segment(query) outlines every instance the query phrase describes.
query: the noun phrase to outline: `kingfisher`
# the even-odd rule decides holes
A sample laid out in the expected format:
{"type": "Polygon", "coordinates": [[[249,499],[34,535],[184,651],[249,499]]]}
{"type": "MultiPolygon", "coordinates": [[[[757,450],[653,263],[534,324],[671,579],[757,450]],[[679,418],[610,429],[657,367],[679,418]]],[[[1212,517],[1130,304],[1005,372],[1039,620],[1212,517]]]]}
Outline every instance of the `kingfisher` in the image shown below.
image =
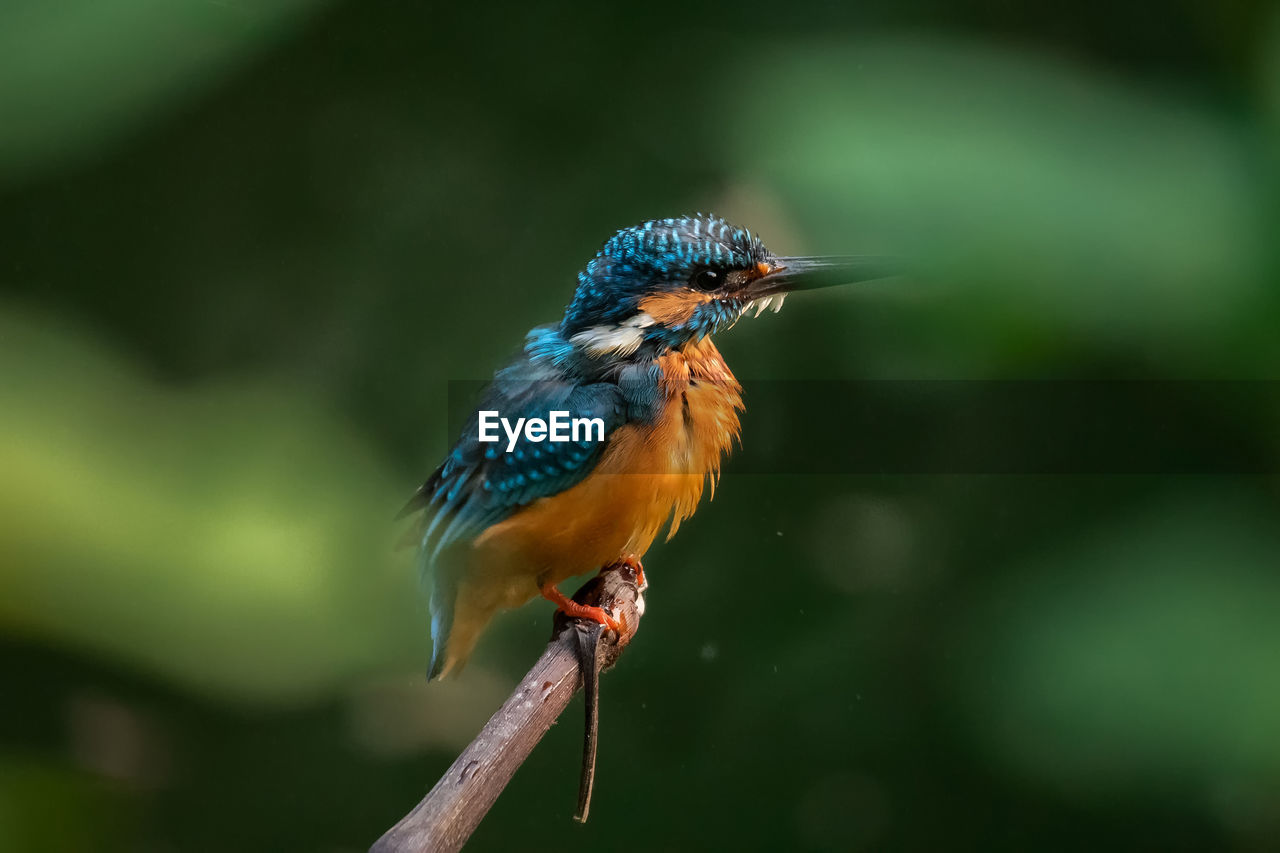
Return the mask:
{"type": "Polygon", "coordinates": [[[615,232],[577,276],[577,288],[560,322],[533,328],[514,362],[496,373],[451,452],[409,501],[403,513],[419,516],[412,531],[430,593],[432,654],[428,677],[434,679],[460,671],[495,613],[520,607],[541,594],[570,616],[591,619],[617,631],[624,628],[612,613],[571,601],[556,586],[571,577],[628,562],[643,582],[642,557],[665,526],[668,540],[695,511],[708,485],[713,495],[723,461],[739,437],[743,390],[711,339],[750,312],[779,311],[790,291],[885,277],[884,261],[862,256],[784,257],[772,254],[752,232],[710,214],[650,220],[615,232]],[[541,421],[544,428],[510,431],[498,441],[482,440],[482,413],[514,423],[541,421]],[[596,428],[549,436],[544,424],[555,413],[596,428]]]}

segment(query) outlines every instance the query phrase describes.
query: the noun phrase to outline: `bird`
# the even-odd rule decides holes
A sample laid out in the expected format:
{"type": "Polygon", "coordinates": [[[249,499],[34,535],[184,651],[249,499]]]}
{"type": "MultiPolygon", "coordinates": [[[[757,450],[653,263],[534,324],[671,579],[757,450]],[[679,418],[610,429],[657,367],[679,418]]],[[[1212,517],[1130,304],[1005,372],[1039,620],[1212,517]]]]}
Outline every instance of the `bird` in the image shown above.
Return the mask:
{"type": "Polygon", "coordinates": [[[556,586],[571,577],[627,562],[645,584],[642,558],[665,526],[669,540],[694,513],[708,487],[713,495],[723,461],[739,438],[742,389],[712,340],[748,314],[780,309],[789,292],[887,276],[885,259],[870,256],[777,256],[753,233],[713,214],[649,220],[615,232],[578,274],[575,291],[559,322],[532,328],[514,362],[496,372],[449,454],[411,498],[401,515],[417,517],[408,537],[419,549],[422,574],[428,590],[432,647],[429,680],[461,671],[486,626],[499,611],[515,609],[542,595],[568,615],[595,620],[616,631],[624,627],[610,612],[571,601],[556,586]],[[557,411],[586,426],[554,441],[544,425],[557,411]],[[482,426],[498,416],[509,421],[497,440],[481,440],[482,426]]]}

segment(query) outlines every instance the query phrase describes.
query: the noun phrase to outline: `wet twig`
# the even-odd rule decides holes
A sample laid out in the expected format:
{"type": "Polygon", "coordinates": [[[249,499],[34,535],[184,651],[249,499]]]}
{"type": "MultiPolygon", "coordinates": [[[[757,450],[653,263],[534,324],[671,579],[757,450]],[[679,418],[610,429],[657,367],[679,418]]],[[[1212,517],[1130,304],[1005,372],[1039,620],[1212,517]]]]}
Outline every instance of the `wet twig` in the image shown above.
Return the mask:
{"type": "MultiPolygon", "coordinates": [[[[370,853],[407,853],[421,851],[455,851],[461,848],[520,766],[563,710],[581,684],[579,632],[594,631],[591,623],[557,614],[555,636],[537,662],[468,747],[467,746],[423,800],[374,844],[370,853]]],[[[583,641],[597,651],[601,671],[611,666],[637,630],[644,607],[633,568],[624,563],[609,567],[582,587],[573,598],[581,603],[603,606],[625,621],[625,630],[620,637],[605,631],[596,648],[590,637],[601,638],[600,633],[582,635],[583,641]]],[[[595,734],[589,728],[586,744],[590,762],[584,754],[583,787],[579,799],[579,818],[584,821],[594,763],[595,734]]],[[[588,705],[588,721],[595,712],[594,703],[588,705]]]]}

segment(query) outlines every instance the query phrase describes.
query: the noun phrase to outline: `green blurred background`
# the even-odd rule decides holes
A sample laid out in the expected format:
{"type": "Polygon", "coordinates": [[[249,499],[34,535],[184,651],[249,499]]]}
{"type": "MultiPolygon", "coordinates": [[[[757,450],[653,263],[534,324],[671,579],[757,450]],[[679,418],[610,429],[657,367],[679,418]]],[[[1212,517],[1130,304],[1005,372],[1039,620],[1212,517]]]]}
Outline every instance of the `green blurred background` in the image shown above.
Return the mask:
{"type": "MultiPolygon", "coordinates": [[[[459,681],[426,686],[426,609],[391,517],[446,450],[448,381],[489,375],[532,325],[557,318],[579,267],[616,227],[705,208],[752,227],[779,253],[897,251],[924,271],[914,282],[814,294],[722,338],[722,350],[750,391],[752,379],[1280,379],[1280,17],[1266,1],[1025,4],[970,0],[597,4],[435,4],[244,0],[11,0],[0,7],[0,827],[3,851],[363,850],[422,795],[503,698],[545,642],[551,608],[537,604],[500,619],[459,681]]],[[[653,587],[641,636],[605,684],[600,774],[590,824],[572,824],[580,731],[576,709],[549,734],[476,834],[473,849],[1280,849],[1280,491],[1273,476],[736,475],[731,462],[715,501],[646,561],[653,587]]],[[[743,441],[763,455],[787,442],[785,412],[749,410],[743,441]]],[[[1237,426],[1277,452],[1278,409],[1237,426]]]]}

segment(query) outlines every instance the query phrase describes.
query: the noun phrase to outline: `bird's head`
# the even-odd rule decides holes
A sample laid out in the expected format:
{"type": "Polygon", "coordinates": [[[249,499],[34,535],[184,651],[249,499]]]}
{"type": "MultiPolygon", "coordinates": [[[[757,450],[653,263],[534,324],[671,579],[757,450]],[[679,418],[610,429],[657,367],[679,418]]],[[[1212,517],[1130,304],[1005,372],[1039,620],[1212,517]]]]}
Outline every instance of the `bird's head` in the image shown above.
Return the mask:
{"type": "Polygon", "coordinates": [[[729,327],[749,310],[780,309],[787,294],[794,290],[877,278],[889,274],[880,259],[856,257],[778,257],[748,230],[733,225],[715,216],[697,216],[653,220],[621,230],[608,240],[578,277],[578,288],[562,322],[560,333],[580,351],[595,357],[627,358],[637,353],[676,347],[729,327]]]}

